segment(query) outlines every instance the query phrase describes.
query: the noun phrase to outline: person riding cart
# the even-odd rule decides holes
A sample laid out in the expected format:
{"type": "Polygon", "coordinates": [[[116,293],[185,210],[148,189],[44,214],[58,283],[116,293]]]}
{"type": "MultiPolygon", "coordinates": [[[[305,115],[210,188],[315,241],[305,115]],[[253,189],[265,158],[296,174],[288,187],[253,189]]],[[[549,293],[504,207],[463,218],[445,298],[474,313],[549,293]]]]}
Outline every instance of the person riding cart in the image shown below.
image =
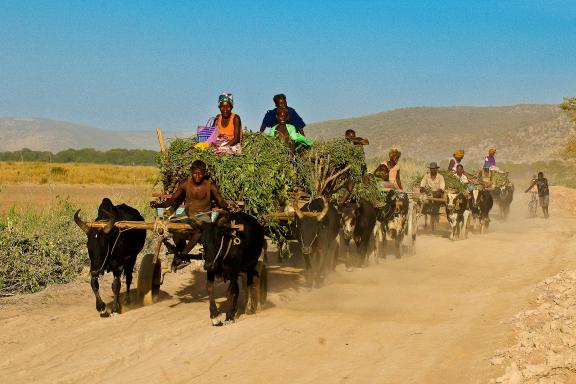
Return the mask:
{"type": "Polygon", "coordinates": [[[439,168],[437,162],[431,162],[429,166],[429,172],[423,178],[420,185],[420,189],[421,193],[427,193],[433,195],[431,197],[440,198],[444,195],[445,185],[445,180],[443,176],[437,172],[439,168]]]}
{"type": "Polygon", "coordinates": [[[286,108],[278,107],[276,110],[276,117],[278,124],[274,125],[269,132],[270,135],[281,137],[289,149],[294,153],[310,147],[312,143],[310,139],[298,132],[295,126],[289,123],[289,110],[286,108]]]}
{"type": "Polygon", "coordinates": [[[457,169],[457,166],[462,164],[462,161],[465,153],[464,150],[460,149],[454,152],[452,157],[450,158],[448,166],[448,171],[451,172],[456,173],[457,169]]]}
{"type": "Polygon", "coordinates": [[[480,184],[486,189],[492,189],[494,186],[494,174],[492,170],[491,171],[491,166],[489,162],[485,160],[482,171],[478,174],[478,179],[480,184]]]}
{"type": "Polygon", "coordinates": [[[360,147],[362,149],[362,153],[363,161],[361,167],[361,171],[362,181],[365,185],[368,183],[367,174],[367,167],[365,159],[365,154],[363,146],[370,144],[368,139],[356,136],[356,131],[352,129],[347,129],[345,132],[345,138],[350,142],[356,146],[360,147]]]}
{"type": "Polygon", "coordinates": [[[233,99],[233,95],[229,93],[224,93],[219,96],[218,105],[220,112],[214,120],[214,127],[216,128],[213,135],[207,140],[215,147],[214,151],[218,154],[236,154],[241,152],[242,133],[240,116],[232,112],[234,104],[233,99]]]}
{"type": "MultiPolygon", "coordinates": [[[[153,201],[149,203],[152,208],[164,208],[173,207],[175,211],[183,201],[184,203],[186,216],[195,218],[205,222],[211,222],[214,218],[212,213],[212,198],[220,208],[229,209],[229,204],[224,200],[220,194],[218,186],[206,177],[206,165],[203,161],[197,160],[192,163],[190,170],[190,176],[181,181],[174,194],[164,202],[160,203],[153,201]]],[[[182,252],[182,254],[188,254],[198,242],[201,235],[200,231],[196,231],[188,238],[188,242],[182,252]]],[[[183,262],[179,255],[175,255],[173,265],[173,267],[179,267],[183,262]]]]}
{"type": "Polygon", "coordinates": [[[392,148],[389,152],[389,160],[381,163],[374,172],[374,175],[381,180],[382,180],[381,185],[386,188],[402,189],[402,184],[400,178],[400,171],[399,160],[402,153],[396,148],[392,148]]]}

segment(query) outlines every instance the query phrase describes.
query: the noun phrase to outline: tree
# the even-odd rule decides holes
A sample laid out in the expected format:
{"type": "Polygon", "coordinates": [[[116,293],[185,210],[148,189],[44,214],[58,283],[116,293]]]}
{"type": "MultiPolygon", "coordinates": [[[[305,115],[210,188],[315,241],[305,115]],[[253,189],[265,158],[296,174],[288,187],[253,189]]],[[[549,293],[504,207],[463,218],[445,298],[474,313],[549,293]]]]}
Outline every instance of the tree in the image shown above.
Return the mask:
{"type": "MultiPolygon", "coordinates": [[[[567,114],[570,119],[576,124],[576,97],[564,97],[564,101],[559,105],[567,114]]],[[[569,137],[562,151],[562,155],[568,159],[576,159],[576,135],[571,135],[573,136],[569,137]]]]}

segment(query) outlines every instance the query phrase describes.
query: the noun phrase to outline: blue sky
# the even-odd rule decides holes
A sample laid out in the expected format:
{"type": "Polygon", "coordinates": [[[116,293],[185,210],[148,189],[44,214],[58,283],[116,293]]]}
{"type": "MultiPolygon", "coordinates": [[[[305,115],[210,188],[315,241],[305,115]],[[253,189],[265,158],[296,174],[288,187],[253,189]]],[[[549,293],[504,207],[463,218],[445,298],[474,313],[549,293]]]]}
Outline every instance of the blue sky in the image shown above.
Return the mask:
{"type": "Polygon", "coordinates": [[[307,122],[363,115],[407,106],[500,105],[523,103],[559,103],[563,96],[576,94],[576,1],[488,1],[271,1],[49,1],[1,0],[0,8],[0,116],[32,116],[63,120],[111,129],[142,129],[191,130],[217,112],[217,97],[220,92],[232,92],[235,97],[235,110],[250,128],[258,127],[266,110],[273,107],[272,96],[279,92],[287,93],[289,102],[307,122]]]}

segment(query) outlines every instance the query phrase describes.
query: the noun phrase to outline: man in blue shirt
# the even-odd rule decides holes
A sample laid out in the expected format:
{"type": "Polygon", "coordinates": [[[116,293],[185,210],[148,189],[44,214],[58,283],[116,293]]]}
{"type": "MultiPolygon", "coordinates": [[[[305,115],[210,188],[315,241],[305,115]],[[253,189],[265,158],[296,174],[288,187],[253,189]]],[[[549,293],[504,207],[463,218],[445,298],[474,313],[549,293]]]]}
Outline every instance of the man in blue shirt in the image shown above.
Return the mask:
{"type": "Polygon", "coordinates": [[[304,135],[304,128],[306,124],[298,114],[293,108],[287,106],[286,96],[283,94],[276,94],[273,98],[276,108],[272,110],[268,110],[265,115],[259,132],[263,132],[267,128],[272,127],[278,124],[278,121],[276,117],[276,113],[278,108],[287,108],[289,115],[289,119],[287,123],[292,125],[296,128],[298,132],[304,135]]]}

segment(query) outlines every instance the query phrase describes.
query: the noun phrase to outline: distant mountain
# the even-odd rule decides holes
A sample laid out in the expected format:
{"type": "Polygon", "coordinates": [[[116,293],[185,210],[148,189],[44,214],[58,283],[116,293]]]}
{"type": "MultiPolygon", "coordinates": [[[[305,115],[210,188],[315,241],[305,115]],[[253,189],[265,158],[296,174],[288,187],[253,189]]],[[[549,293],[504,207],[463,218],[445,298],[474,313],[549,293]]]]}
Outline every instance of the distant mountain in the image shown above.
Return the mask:
{"type": "MultiPolygon", "coordinates": [[[[451,107],[433,108],[423,107],[398,109],[362,117],[328,121],[310,124],[305,131],[313,138],[342,137],[346,129],[355,129],[358,135],[370,139],[370,145],[366,147],[367,157],[386,156],[390,147],[397,146],[403,151],[403,157],[428,161],[446,161],[454,150],[461,148],[466,151],[465,161],[480,163],[488,147],[494,145],[498,150],[497,157],[499,161],[527,162],[556,159],[558,151],[569,135],[575,133],[576,129],[560,109],[552,105],[518,105],[501,107],[451,107]]],[[[49,150],[54,152],[65,149],[90,147],[101,150],[113,148],[142,149],[159,149],[154,131],[113,131],[58,121],[36,118],[0,118],[0,151],[11,151],[27,148],[34,150],[49,150]]],[[[193,132],[163,132],[165,138],[193,135],[193,132]]]]}
{"type": "MultiPolygon", "coordinates": [[[[100,150],[105,150],[113,148],[140,149],[159,149],[155,131],[115,131],[102,129],[60,121],[38,118],[0,118],[0,151],[15,151],[24,148],[35,150],[48,150],[54,152],[70,148],[76,149],[85,148],[94,148],[100,150]]],[[[193,132],[162,132],[165,138],[189,135],[193,132]]]]}
{"type": "Polygon", "coordinates": [[[390,147],[397,146],[402,150],[403,156],[415,159],[429,161],[447,161],[453,151],[460,148],[466,151],[465,162],[480,163],[488,147],[494,145],[497,149],[497,157],[498,161],[529,162],[556,159],[558,151],[569,135],[575,132],[575,127],[558,107],[551,105],[516,105],[500,107],[453,107],[431,108],[423,107],[398,109],[362,117],[321,122],[309,125],[306,129],[307,134],[314,138],[342,137],[346,129],[355,129],[358,135],[370,139],[370,145],[365,147],[367,157],[387,156],[390,147]]]}

